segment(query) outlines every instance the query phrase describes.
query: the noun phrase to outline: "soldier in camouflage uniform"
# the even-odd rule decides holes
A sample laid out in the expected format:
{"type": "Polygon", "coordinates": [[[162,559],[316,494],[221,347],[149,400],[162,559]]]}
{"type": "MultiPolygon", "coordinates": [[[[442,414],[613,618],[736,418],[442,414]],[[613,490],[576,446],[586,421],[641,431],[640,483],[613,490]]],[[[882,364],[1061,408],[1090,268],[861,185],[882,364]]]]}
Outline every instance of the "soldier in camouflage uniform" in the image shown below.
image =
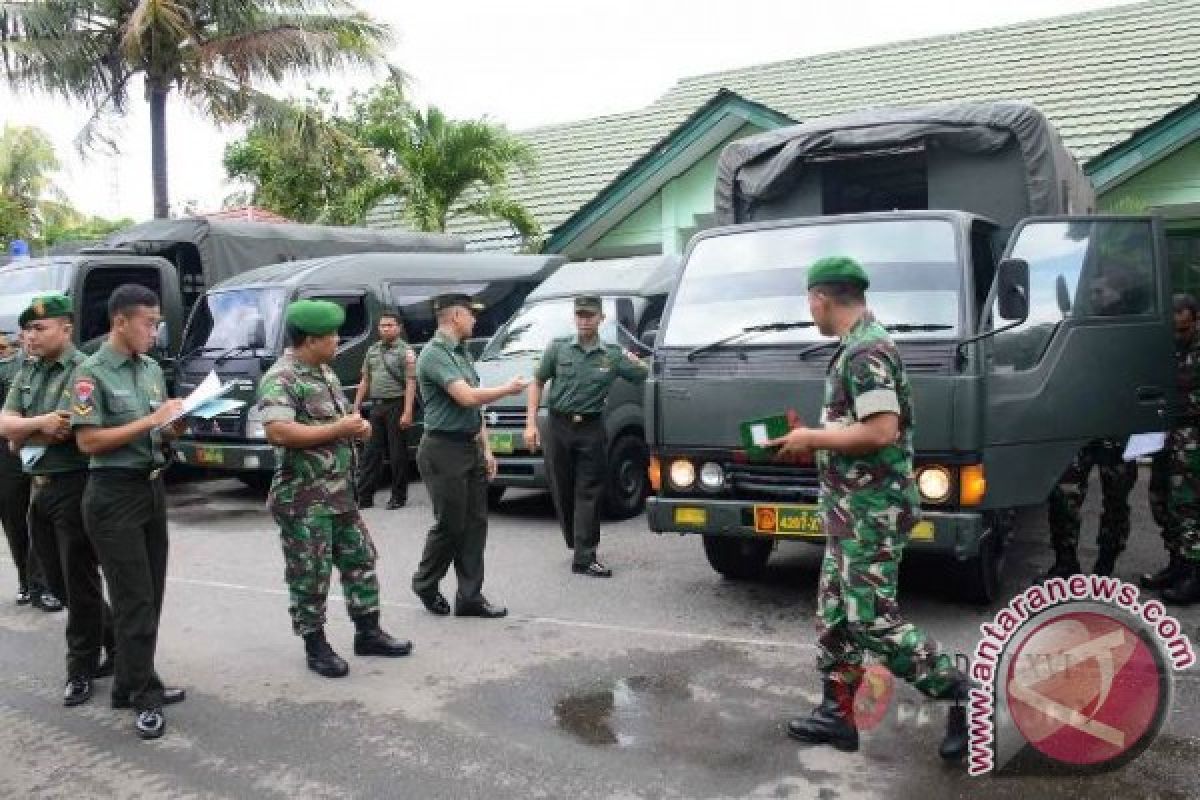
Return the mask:
{"type": "Polygon", "coordinates": [[[842,750],[857,750],[858,736],[853,714],[853,697],[863,677],[865,652],[875,653],[891,671],[928,696],[957,700],[940,753],[949,760],[963,757],[966,747],[965,709],[960,705],[968,688],[967,677],[928,635],[901,617],[897,600],[898,569],[909,534],[919,517],[919,498],[913,474],[913,410],[909,385],[899,353],[885,330],[865,307],[864,292],[870,283],[864,270],[852,259],[837,257],[818,260],[808,272],[809,304],[814,321],[823,335],[837,335],[842,341],[828,369],[821,429],[808,429],[798,422],[790,433],[770,443],[779,446],[781,459],[815,452],[821,481],[820,512],[827,539],[819,586],[817,621],[819,639],[818,668],[824,675],[824,700],[809,717],[790,721],[788,734],[804,742],[830,744],[842,750]]]}
{"type": "Polygon", "coordinates": [[[1186,605],[1200,600],[1200,332],[1197,328],[1197,305],[1189,295],[1177,295],[1174,302],[1177,376],[1177,384],[1180,406],[1168,436],[1166,451],[1168,493],[1166,523],[1163,527],[1164,544],[1169,554],[1169,565],[1157,574],[1143,577],[1143,584],[1150,588],[1164,588],[1163,600],[1172,604],[1186,605]]]}
{"type": "Polygon", "coordinates": [[[1099,550],[1092,572],[1098,575],[1112,575],[1117,557],[1124,549],[1131,530],[1129,496],[1137,480],[1137,463],[1123,460],[1124,443],[1116,440],[1103,439],[1091,442],[1080,451],[1059,480],[1048,499],[1047,506],[1052,547],[1055,554],[1055,563],[1034,582],[1039,583],[1054,577],[1066,577],[1081,572],[1077,551],[1082,523],[1081,509],[1086,498],[1090,476],[1094,466],[1099,469],[1103,500],[1103,507],[1097,538],[1099,550]]]}
{"type": "Polygon", "coordinates": [[[354,650],[357,655],[406,656],[411,650],[411,642],[394,639],[379,627],[379,586],[375,570],[376,550],[355,503],[352,478],[353,440],[368,438],[371,425],[349,409],[342,386],[328,364],[335,355],[345,311],[335,303],[304,299],[288,306],[287,325],[294,352],[281,358],[264,376],[259,387],[259,405],[269,441],[279,449],[280,457],[267,502],[280,528],[290,597],[290,612],[295,633],[304,639],[308,668],[327,678],[347,675],[349,667],[330,646],[324,634],[326,600],[333,566],[339,569],[347,609],[356,627],[354,650]]]}

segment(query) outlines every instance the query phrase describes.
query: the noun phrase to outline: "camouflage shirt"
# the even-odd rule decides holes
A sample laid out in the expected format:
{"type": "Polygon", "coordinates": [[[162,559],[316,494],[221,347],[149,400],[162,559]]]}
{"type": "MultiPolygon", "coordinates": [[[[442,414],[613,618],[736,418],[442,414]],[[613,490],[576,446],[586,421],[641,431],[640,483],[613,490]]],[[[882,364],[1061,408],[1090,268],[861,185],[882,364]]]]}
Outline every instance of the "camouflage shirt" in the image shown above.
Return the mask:
{"type": "MultiPolygon", "coordinates": [[[[267,502],[273,512],[290,516],[302,515],[317,505],[324,506],[329,513],[347,513],[357,509],[353,493],[351,471],[354,455],[350,440],[339,440],[306,449],[278,448],[278,465],[267,502]]],[[[348,408],[343,389],[335,373],[328,365],[309,366],[291,356],[283,356],[262,378],[258,391],[258,404],[264,423],[284,421],[311,425],[332,423],[345,416],[348,408]]]]}
{"type": "Polygon", "coordinates": [[[819,450],[817,458],[821,487],[819,507],[825,532],[832,537],[852,537],[864,526],[891,531],[906,537],[919,517],[919,499],[913,474],[913,412],[910,386],[897,349],[884,328],[868,313],[845,335],[828,368],[821,424],[827,428],[847,427],[883,411],[900,415],[898,441],[870,454],[851,455],[819,450]]]}
{"type": "Polygon", "coordinates": [[[1177,342],[1175,347],[1176,361],[1176,384],[1178,395],[1180,420],[1179,424],[1185,426],[1200,426],[1200,331],[1198,331],[1188,343],[1181,345],[1177,342]]]}

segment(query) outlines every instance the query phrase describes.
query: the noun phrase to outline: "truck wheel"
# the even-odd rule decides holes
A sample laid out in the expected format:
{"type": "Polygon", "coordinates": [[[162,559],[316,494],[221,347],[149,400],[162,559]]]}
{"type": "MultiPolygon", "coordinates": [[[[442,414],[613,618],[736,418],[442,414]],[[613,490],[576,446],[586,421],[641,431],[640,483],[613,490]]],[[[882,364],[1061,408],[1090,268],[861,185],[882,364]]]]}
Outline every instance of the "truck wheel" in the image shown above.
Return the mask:
{"type": "Polygon", "coordinates": [[[488,485],[487,490],[487,502],[489,508],[495,510],[499,505],[505,493],[507,487],[503,486],[488,485]]]}
{"type": "Polygon", "coordinates": [[[610,449],[604,499],[604,508],[610,518],[621,520],[631,518],[643,511],[646,497],[649,491],[648,466],[648,450],[644,441],[634,433],[619,436],[610,449]]]}
{"type": "Polygon", "coordinates": [[[975,605],[989,605],[994,602],[999,593],[1001,573],[1003,562],[1005,532],[992,528],[981,543],[979,554],[959,565],[959,593],[963,600],[975,605]]]}
{"type": "Polygon", "coordinates": [[[272,473],[259,471],[238,473],[238,478],[244,485],[256,491],[263,492],[269,490],[273,477],[272,473]]]}
{"type": "Polygon", "coordinates": [[[745,538],[703,535],[703,543],[706,556],[713,569],[728,579],[737,580],[752,580],[761,577],[772,549],[772,542],[745,538]]]}

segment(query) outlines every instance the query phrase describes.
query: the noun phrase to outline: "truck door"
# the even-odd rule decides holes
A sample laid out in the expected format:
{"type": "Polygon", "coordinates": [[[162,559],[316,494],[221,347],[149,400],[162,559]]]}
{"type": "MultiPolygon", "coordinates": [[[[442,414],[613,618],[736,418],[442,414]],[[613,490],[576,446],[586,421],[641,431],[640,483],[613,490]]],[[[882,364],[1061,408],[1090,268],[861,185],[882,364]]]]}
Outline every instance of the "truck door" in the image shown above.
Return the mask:
{"type": "Polygon", "coordinates": [[[984,456],[988,507],[1007,507],[1041,503],[1080,447],[1091,440],[1104,437],[1125,440],[1130,434],[1166,430],[1168,405],[1174,393],[1171,297],[1163,233],[1157,220],[1147,217],[1066,217],[1029,219],[1016,227],[1005,256],[1028,262],[1028,318],[1006,331],[995,287],[989,299],[991,323],[999,333],[983,342],[987,403],[984,424],[986,446],[984,456]]]}
{"type": "Polygon", "coordinates": [[[362,366],[366,351],[374,337],[372,316],[366,289],[324,289],[315,287],[302,290],[299,295],[303,298],[327,300],[341,305],[345,312],[345,320],[338,332],[339,344],[332,366],[347,394],[347,399],[352,402],[354,393],[360,381],[362,366]]]}

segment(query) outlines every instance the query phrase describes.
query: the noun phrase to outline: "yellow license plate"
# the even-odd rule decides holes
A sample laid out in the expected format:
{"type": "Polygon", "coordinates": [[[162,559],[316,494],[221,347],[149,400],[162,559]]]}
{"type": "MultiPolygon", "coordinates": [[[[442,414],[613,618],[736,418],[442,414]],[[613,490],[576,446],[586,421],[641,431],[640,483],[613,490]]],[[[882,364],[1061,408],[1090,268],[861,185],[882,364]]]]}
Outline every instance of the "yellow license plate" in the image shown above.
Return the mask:
{"type": "Polygon", "coordinates": [[[707,524],[707,510],[702,508],[680,507],[674,509],[674,522],[679,525],[700,527],[707,524]]]}
{"type": "Polygon", "coordinates": [[[489,433],[489,443],[493,454],[510,454],[514,452],[515,448],[514,435],[510,433],[489,433]]]}
{"type": "Polygon", "coordinates": [[[755,505],[754,510],[754,526],[755,532],[784,537],[822,537],[822,531],[819,513],[815,507],[764,505],[755,505]]]}
{"type": "Polygon", "coordinates": [[[196,462],[203,465],[219,465],[224,463],[224,451],[219,448],[197,448],[196,453],[196,462]]]}
{"type": "Polygon", "coordinates": [[[926,520],[919,522],[914,526],[909,535],[909,540],[926,541],[931,541],[934,539],[935,529],[931,521],[926,520]]]}

